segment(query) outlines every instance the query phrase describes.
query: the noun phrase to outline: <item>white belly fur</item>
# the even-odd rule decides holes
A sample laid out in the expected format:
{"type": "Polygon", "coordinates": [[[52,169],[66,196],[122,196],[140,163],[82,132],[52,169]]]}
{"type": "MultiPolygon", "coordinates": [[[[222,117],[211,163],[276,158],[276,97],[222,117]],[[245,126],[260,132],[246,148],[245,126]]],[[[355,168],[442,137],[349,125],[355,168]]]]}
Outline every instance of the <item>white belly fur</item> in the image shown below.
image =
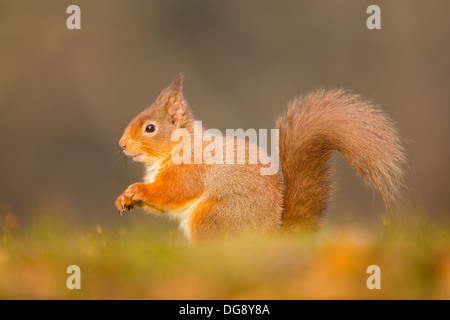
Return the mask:
{"type": "MultiPolygon", "coordinates": [[[[184,233],[186,237],[190,240],[190,228],[189,228],[192,217],[192,213],[201,200],[201,198],[193,201],[188,204],[182,208],[177,210],[167,211],[166,212],[171,218],[175,219],[180,223],[179,227],[184,233]]],[[[150,184],[154,182],[158,173],[159,173],[161,163],[157,163],[147,166],[145,175],[144,180],[146,184],[150,184]]]]}
{"type": "Polygon", "coordinates": [[[166,212],[171,218],[175,219],[180,223],[179,227],[184,233],[186,237],[190,240],[191,236],[190,231],[190,223],[192,219],[192,215],[195,209],[202,199],[200,198],[199,198],[191,202],[184,207],[180,209],[166,212]]]}
{"type": "Polygon", "coordinates": [[[146,173],[144,177],[144,181],[146,184],[150,184],[154,182],[158,173],[159,173],[160,168],[161,164],[159,162],[155,162],[155,163],[151,165],[146,167],[146,173]]]}

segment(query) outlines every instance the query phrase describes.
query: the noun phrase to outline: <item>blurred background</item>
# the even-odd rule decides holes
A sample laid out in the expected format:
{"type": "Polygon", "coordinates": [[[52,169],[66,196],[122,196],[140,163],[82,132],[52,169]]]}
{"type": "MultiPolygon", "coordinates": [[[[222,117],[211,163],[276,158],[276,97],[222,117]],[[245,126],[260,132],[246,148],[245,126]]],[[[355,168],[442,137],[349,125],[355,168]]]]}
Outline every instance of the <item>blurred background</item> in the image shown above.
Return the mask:
{"type": "MultiPolygon", "coordinates": [[[[419,208],[435,219],[445,217],[450,211],[450,152],[448,140],[450,136],[450,20],[450,1],[375,1],[348,0],[338,1],[196,0],[134,1],[114,0],[40,1],[0,0],[0,203],[4,211],[12,211],[21,223],[45,206],[86,223],[123,223],[114,206],[115,199],[129,184],[140,181],[144,169],[120,153],[118,141],[129,120],[154,101],[160,91],[181,71],[185,73],[185,95],[196,115],[208,127],[223,130],[227,128],[274,128],[275,119],[284,111],[289,100],[316,88],[349,88],[380,105],[397,123],[401,135],[405,140],[410,168],[402,206],[419,208]],[[81,9],[81,30],[66,29],[67,7],[76,3],[81,9]],[[372,3],[381,7],[381,30],[368,30],[366,9],[372,3]]],[[[328,220],[351,219],[377,224],[384,209],[380,197],[369,191],[341,158],[336,155],[338,187],[338,196],[328,220]]],[[[143,213],[139,211],[134,217],[141,218],[143,213]]]]}

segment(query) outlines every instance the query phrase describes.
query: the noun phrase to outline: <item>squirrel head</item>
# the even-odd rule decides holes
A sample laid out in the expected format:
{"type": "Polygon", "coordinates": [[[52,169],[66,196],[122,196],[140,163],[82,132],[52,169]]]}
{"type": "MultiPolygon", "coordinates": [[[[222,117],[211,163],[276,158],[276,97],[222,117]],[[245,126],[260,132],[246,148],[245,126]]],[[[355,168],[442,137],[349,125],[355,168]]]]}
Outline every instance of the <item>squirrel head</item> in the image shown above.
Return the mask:
{"type": "Polygon", "coordinates": [[[178,142],[170,140],[174,130],[181,128],[185,128],[192,132],[194,119],[183,96],[182,87],[184,76],[180,73],[173,81],[171,85],[164,89],[159,95],[155,102],[148,108],[144,110],[129,122],[119,142],[119,145],[126,155],[131,156],[136,161],[151,165],[158,161],[162,161],[168,157],[173,148],[178,142]]]}

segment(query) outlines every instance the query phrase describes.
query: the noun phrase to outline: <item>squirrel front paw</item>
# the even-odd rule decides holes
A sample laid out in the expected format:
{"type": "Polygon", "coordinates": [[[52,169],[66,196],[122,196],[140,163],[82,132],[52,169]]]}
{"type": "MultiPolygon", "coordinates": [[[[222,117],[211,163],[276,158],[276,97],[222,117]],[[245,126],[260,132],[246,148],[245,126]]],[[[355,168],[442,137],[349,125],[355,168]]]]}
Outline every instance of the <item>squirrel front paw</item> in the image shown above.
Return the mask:
{"type": "Polygon", "coordinates": [[[126,209],[130,210],[133,209],[135,205],[141,202],[142,202],[142,191],[144,184],[142,183],[136,183],[131,185],[116,199],[115,204],[121,215],[126,209]]]}

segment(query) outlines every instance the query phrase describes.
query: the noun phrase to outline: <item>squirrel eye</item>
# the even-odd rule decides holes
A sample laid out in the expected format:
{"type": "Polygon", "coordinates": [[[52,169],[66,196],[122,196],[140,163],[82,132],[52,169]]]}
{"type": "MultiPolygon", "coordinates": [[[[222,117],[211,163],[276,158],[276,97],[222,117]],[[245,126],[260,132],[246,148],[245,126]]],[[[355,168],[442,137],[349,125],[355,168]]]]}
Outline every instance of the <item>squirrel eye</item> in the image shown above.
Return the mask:
{"type": "Polygon", "coordinates": [[[149,133],[154,132],[156,128],[154,124],[150,124],[146,126],[145,131],[149,133]]]}

